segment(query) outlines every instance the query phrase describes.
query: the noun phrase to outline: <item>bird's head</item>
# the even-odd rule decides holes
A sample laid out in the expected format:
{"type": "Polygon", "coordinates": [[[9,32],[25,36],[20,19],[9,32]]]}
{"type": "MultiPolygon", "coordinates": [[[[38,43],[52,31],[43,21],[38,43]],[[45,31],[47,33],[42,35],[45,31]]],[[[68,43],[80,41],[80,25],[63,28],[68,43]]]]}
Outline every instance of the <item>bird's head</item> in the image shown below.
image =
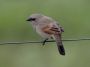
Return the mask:
{"type": "Polygon", "coordinates": [[[26,21],[34,22],[38,20],[44,16],[41,14],[33,14],[31,15],[30,15],[28,19],[26,21]]]}

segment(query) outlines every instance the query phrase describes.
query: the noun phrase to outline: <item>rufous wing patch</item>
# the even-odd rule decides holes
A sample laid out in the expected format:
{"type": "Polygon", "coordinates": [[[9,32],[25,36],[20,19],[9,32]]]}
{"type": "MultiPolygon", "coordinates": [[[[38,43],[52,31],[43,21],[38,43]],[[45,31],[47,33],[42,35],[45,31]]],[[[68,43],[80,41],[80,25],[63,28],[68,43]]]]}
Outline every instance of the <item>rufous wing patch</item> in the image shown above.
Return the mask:
{"type": "Polygon", "coordinates": [[[59,32],[58,28],[52,26],[48,24],[47,26],[46,24],[46,26],[42,28],[42,31],[48,34],[60,34],[60,30],[59,32]]]}

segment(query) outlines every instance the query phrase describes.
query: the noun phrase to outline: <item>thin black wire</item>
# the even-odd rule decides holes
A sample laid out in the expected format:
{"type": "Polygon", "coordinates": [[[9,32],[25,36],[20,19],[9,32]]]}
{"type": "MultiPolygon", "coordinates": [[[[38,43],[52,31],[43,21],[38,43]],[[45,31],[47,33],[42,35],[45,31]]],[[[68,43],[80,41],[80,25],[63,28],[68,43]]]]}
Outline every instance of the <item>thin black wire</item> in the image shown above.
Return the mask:
{"type": "MultiPolygon", "coordinates": [[[[36,43],[43,43],[43,41],[28,41],[24,42],[8,42],[0,43],[0,45],[4,45],[11,44],[23,44],[36,43]]],[[[79,39],[71,39],[61,40],[64,41],[77,41],[86,40],[90,40],[90,38],[83,38],[79,39]]],[[[55,40],[50,40],[52,41],[45,41],[48,42],[55,42],[55,40]]]]}

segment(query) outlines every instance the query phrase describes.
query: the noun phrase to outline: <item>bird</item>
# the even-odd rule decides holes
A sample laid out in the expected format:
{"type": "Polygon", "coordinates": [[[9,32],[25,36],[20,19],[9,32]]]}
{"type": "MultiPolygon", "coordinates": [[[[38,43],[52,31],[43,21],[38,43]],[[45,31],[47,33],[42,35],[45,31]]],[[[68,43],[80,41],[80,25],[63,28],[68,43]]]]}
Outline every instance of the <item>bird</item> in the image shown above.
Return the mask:
{"type": "Polygon", "coordinates": [[[65,50],[62,42],[62,38],[61,35],[62,37],[62,32],[64,32],[64,28],[63,30],[62,26],[60,26],[58,22],[52,18],[47,16],[40,13],[33,13],[35,14],[31,14],[26,20],[26,21],[30,22],[32,26],[41,37],[44,38],[43,45],[45,45],[45,43],[48,39],[53,38],[56,42],[58,50],[61,55],[65,56],[65,50]]]}

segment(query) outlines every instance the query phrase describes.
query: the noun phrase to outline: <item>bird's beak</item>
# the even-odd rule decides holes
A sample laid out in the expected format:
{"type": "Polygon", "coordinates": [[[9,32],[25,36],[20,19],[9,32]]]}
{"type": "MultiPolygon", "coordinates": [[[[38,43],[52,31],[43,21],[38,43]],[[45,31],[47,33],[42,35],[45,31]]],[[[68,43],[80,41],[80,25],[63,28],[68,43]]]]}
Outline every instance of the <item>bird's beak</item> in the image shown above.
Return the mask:
{"type": "Polygon", "coordinates": [[[31,21],[30,17],[29,19],[25,20],[27,21],[31,21]]]}
{"type": "Polygon", "coordinates": [[[35,18],[30,18],[25,21],[35,21],[37,19],[35,18]]]}

